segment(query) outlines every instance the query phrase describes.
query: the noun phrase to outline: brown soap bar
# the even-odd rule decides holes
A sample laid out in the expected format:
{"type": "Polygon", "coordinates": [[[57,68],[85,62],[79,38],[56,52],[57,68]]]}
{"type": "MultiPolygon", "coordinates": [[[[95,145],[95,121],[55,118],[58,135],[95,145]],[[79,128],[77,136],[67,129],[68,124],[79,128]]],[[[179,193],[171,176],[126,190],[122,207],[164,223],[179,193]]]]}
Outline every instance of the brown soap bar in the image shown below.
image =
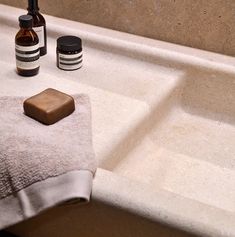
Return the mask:
{"type": "Polygon", "coordinates": [[[25,100],[23,105],[25,114],[30,117],[44,124],[49,125],[53,124],[67,116],[71,114],[75,109],[75,105],[74,100],[71,96],[57,90],[49,88],[40,93],[29,98],[25,100]]]}

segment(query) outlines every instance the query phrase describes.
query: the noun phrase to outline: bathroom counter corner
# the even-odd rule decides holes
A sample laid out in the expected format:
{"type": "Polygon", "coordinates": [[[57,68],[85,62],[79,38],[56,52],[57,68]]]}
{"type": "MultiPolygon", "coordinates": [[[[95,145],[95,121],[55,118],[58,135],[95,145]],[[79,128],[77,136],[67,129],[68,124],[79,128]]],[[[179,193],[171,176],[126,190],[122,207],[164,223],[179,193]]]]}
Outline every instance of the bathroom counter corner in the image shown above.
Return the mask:
{"type": "Polygon", "coordinates": [[[69,94],[86,93],[91,98],[92,112],[93,142],[99,167],[94,180],[91,204],[80,208],[59,207],[34,219],[11,228],[12,231],[25,237],[48,236],[55,236],[59,233],[63,236],[71,236],[78,233],[88,237],[95,233],[104,236],[110,236],[112,229],[116,232],[111,236],[135,236],[134,232],[141,223],[140,236],[196,236],[227,237],[235,236],[235,162],[234,158],[235,138],[235,58],[154,40],[45,15],[48,32],[48,54],[40,59],[41,69],[37,76],[26,78],[18,76],[15,71],[14,38],[17,28],[17,17],[25,11],[0,4],[1,51],[0,64],[0,96],[31,96],[47,88],[54,88],[69,94]],[[76,35],[83,39],[83,68],[73,72],[63,71],[56,67],[56,38],[63,35],[76,35]],[[98,227],[93,230],[79,228],[77,222],[84,223],[91,220],[92,224],[98,227]],[[61,229],[67,225],[69,230],[61,229]]]}

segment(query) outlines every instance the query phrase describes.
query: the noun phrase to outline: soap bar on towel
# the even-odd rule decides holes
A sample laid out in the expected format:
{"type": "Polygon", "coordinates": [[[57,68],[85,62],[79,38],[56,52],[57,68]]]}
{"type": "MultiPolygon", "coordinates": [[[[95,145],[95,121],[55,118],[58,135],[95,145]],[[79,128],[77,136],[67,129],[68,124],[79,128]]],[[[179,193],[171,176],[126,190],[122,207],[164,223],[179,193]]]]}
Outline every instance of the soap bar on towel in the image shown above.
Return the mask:
{"type": "Polygon", "coordinates": [[[76,109],[70,116],[51,126],[45,126],[26,116],[22,112],[22,105],[26,98],[24,97],[0,97],[0,230],[17,223],[37,215],[46,210],[61,204],[70,205],[75,202],[80,203],[88,202],[91,194],[93,176],[96,170],[97,165],[92,144],[91,107],[90,101],[88,96],[83,94],[73,95],[75,103],[76,109]]]}
{"type": "Polygon", "coordinates": [[[38,121],[47,125],[49,125],[53,124],[74,112],[75,108],[75,105],[74,100],[71,96],[57,90],[49,88],[38,94],[31,97],[24,101],[24,111],[26,115],[38,121]]]}

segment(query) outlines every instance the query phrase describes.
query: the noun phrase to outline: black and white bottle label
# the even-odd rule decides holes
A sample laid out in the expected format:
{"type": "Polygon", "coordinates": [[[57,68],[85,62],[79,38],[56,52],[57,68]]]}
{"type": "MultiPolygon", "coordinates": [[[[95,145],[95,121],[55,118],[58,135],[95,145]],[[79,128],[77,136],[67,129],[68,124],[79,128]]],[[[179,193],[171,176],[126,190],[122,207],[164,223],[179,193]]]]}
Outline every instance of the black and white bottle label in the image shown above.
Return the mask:
{"type": "Polygon", "coordinates": [[[77,54],[69,54],[71,55],[63,54],[59,53],[58,55],[59,59],[57,60],[59,60],[58,65],[59,63],[59,68],[63,69],[64,70],[74,70],[78,69],[82,67],[82,52],[81,52],[77,54]]]}
{"type": "Polygon", "coordinates": [[[16,56],[16,66],[21,69],[26,70],[30,70],[35,69],[39,67],[39,59],[40,57],[39,44],[32,46],[21,46],[16,44],[15,46],[16,56]]]}
{"type": "Polygon", "coordinates": [[[33,27],[33,29],[36,33],[39,39],[39,46],[40,48],[45,46],[45,42],[44,31],[44,26],[40,26],[38,27],[33,27]]]}

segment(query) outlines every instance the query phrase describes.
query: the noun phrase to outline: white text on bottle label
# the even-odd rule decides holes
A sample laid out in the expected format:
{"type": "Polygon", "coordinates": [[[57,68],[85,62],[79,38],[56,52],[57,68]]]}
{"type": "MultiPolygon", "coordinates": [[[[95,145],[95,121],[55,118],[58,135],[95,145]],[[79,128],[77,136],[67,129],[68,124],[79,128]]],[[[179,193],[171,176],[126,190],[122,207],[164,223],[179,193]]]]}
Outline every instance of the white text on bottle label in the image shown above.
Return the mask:
{"type": "Polygon", "coordinates": [[[39,46],[40,48],[45,46],[44,30],[44,26],[41,26],[37,27],[33,27],[33,30],[37,33],[39,40],[39,46]]]}
{"type": "Polygon", "coordinates": [[[39,67],[39,59],[40,57],[39,44],[32,46],[23,46],[15,44],[16,58],[16,66],[21,69],[26,70],[30,70],[35,69],[39,67]]]}
{"type": "Polygon", "coordinates": [[[80,52],[80,53],[68,55],[67,54],[63,54],[59,53],[58,56],[59,57],[58,60],[59,68],[66,70],[74,70],[78,69],[82,67],[82,52],[80,52]]]}

